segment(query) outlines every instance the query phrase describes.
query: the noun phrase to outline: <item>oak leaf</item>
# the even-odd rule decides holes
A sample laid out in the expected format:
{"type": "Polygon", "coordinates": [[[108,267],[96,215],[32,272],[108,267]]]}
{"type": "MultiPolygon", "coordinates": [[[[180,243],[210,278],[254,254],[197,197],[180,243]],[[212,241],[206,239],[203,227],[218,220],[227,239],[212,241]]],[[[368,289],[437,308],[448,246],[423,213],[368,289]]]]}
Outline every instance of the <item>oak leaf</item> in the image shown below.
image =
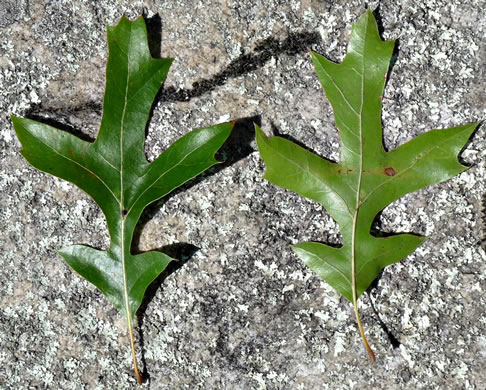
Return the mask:
{"type": "Polygon", "coordinates": [[[142,212],[146,206],[164,196],[218,162],[214,156],[230,134],[234,123],[225,123],[192,131],[177,141],[151,163],[147,162],[144,152],[145,129],[154,99],[167,75],[172,59],[153,59],[150,54],[145,23],[141,17],[131,22],[124,16],[116,26],[108,27],[108,40],[109,54],[106,72],[106,85],[101,126],[96,141],[92,143],[83,140],[71,134],[32,120],[12,116],[14,127],[22,146],[21,153],[32,166],[73,183],[92,197],[104,213],[111,240],[109,249],[104,251],[81,245],[73,245],[58,251],[64,260],[78,273],[97,287],[115,307],[126,316],[137,382],[143,382],[137,366],[133,332],[133,319],[148,286],[167,266],[172,259],[164,253],[153,251],[135,255],[130,252],[134,230],[142,212]]]}
{"type": "Polygon", "coordinates": [[[468,168],[460,164],[457,157],[478,124],[474,123],[444,130],[433,130],[421,135],[391,151],[385,151],[382,140],[381,108],[384,85],[394,46],[394,41],[382,41],[372,12],[368,10],[353,27],[347,54],[341,64],[334,63],[313,52],[312,58],[317,75],[332,106],[341,140],[341,159],[339,163],[328,161],[281,137],[267,137],[260,128],[256,127],[258,148],[266,166],[264,178],[277,185],[296,192],[321,204],[339,225],[343,240],[342,247],[335,247],[315,242],[298,243],[292,247],[301,260],[353,304],[360,333],[371,360],[375,360],[374,354],[366,339],[359,315],[357,302],[359,297],[371,284],[383,268],[399,261],[414,251],[427,238],[411,234],[398,234],[386,237],[374,235],[371,231],[372,225],[378,213],[391,203],[406,194],[448,179],[468,168]]]}

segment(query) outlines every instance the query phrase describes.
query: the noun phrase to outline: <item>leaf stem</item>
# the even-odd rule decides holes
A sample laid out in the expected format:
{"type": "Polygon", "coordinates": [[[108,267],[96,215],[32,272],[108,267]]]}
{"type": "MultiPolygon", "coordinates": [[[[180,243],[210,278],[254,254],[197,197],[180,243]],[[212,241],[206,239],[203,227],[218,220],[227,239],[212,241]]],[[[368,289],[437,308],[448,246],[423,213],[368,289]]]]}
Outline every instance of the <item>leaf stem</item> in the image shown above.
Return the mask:
{"type": "MultiPolygon", "coordinates": [[[[352,297],[354,310],[359,330],[366,350],[372,363],[374,363],[376,360],[374,353],[369,345],[368,341],[367,341],[361,321],[358,308],[358,301],[356,284],[357,280],[356,271],[356,250],[355,246],[357,222],[359,210],[359,199],[358,202],[358,206],[355,213],[353,217],[352,245],[352,256],[351,277],[352,297]]],[[[359,188],[361,181],[361,177],[360,175],[359,188]]]]}
{"type": "MultiPolygon", "coordinates": [[[[139,372],[137,362],[135,344],[133,334],[133,326],[132,322],[129,302],[128,297],[126,276],[125,263],[125,259],[124,246],[122,243],[122,254],[124,283],[125,301],[125,306],[127,321],[127,326],[129,334],[130,344],[131,348],[135,374],[137,378],[138,384],[141,385],[142,383],[142,378],[139,372]]],[[[124,236],[123,232],[125,228],[124,219],[122,222],[122,240],[124,240],[124,236]]]]}
{"type": "Polygon", "coordinates": [[[365,348],[367,351],[371,362],[374,363],[376,360],[375,355],[368,342],[364,332],[359,313],[357,301],[356,290],[355,284],[354,282],[352,287],[353,293],[353,302],[354,310],[357,322],[359,329],[365,348]]]}
{"type": "MultiPolygon", "coordinates": [[[[359,203],[359,199],[357,199],[358,206],[353,217],[352,244],[351,242],[352,250],[351,277],[352,297],[353,305],[357,323],[365,348],[367,351],[370,359],[373,364],[376,360],[374,353],[371,348],[366,338],[359,314],[358,303],[357,290],[356,285],[357,281],[356,268],[356,247],[355,247],[357,223],[360,204],[359,203]]],[[[360,188],[361,182],[361,174],[359,180],[358,188],[360,188]]],[[[359,197],[359,190],[358,195],[359,197]]]]}
{"type": "Polygon", "coordinates": [[[127,283],[126,269],[125,264],[126,259],[125,246],[125,217],[123,215],[121,225],[121,242],[122,264],[123,276],[124,288],[125,308],[127,320],[127,326],[129,334],[130,344],[131,348],[135,374],[139,385],[143,384],[142,383],[142,378],[139,372],[137,362],[135,344],[133,334],[133,327],[129,302],[127,283]]]}
{"type": "Polygon", "coordinates": [[[137,378],[138,384],[141,385],[143,381],[142,377],[138,369],[136,354],[135,345],[133,334],[133,327],[131,321],[130,316],[127,316],[127,322],[129,333],[130,342],[132,354],[132,356],[134,364],[134,368],[135,374],[137,378]]]}

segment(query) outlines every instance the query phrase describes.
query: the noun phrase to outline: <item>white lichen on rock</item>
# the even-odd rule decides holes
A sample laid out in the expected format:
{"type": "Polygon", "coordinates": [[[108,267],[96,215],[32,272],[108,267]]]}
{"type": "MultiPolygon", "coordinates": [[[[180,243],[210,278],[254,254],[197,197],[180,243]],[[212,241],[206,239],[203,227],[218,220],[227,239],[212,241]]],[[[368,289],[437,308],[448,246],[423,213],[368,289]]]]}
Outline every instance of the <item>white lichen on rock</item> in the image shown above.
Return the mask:
{"type": "MultiPolygon", "coordinates": [[[[139,249],[145,250],[183,242],[199,248],[191,258],[163,280],[138,322],[143,336],[143,350],[153,389],[428,389],[479,389],[486,382],[486,286],[484,228],[480,227],[486,188],[486,147],[484,127],[480,128],[461,156],[473,168],[453,180],[405,196],[382,212],[380,227],[387,232],[410,231],[431,237],[414,254],[384,272],[376,288],[361,300],[363,319],[378,357],[376,366],[366,364],[350,305],[295,258],[288,244],[308,240],[340,242],[338,225],[319,206],[262,180],[263,168],[248,130],[242,130],[240,150],[231,149],[238,160],[151,208],[140,234],[139,249]],[[379,321],[402,343],[394,350],[379,321]]],[[[109,242],[103,215],[87,196],[67,183],[31,169],[17,152],[19,147],[9,120],[9,113],[39,115],[65,123],[94,139],[100,117],[106,56],[105,23],[114,24],[124,12],[133,18],[145,10],[148,17],[160,16],[162,56],[176,58],[165,87],[194,93],[190,100],[164,98],[155,106],[145,148],[150,160],[191,129],[221,120],[254,117],[269,134],[272,129],[293,137],[326,158],[339,159],[339,141],[330,106],[319,85],[308,54],[310,48],[340,62],[345,54],[351,25],[364,11],[363,2],[267,1],[122,1],[106,0],[95,2],[6,0],[0,6],[0,199],[0,281],[0,361],[3,369],[2,388],[132,389],[131,359],[120,316],[93,287],[73,273],[54,252],[76,242],[104,248],[109,242]],[[240,59],[243,73],[232,74],[199,95],[193,91],[193,82],[212,79],[240,59]],[[302,38],[304,33],[316,33],[294,53],[282,52],[282,44],[289,35],[302,38]]],[[[482,1],[371,1],[368,5],[379,8],[384,39],[399,39],[397,56],[383,99],[384,144],[390,149],[432,128],[453,126],[486,118],[486,36],[482,1]]]]}

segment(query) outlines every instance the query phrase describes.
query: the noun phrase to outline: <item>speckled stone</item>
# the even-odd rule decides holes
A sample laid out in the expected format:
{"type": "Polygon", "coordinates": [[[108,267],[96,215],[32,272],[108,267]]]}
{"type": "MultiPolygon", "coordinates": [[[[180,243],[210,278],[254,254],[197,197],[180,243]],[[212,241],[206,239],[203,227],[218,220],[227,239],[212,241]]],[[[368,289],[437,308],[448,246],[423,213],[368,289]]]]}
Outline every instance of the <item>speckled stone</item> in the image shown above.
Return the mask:
{"type": "MultiPolygon", "coordinates": [[[[364,325],[377,357],[377,364],[369,365],[355,323],[351,305],[305,267],[292,252],[288,244],[309,240],[340,242],[339,228],[320,206],[265,181],[249,123],[239,126],[232,142],[222,153],[228,162],[147,209],[136,237],[136,250],[163,248],[176,254],[181,260],[152,287],[137,320],[136,338],[140,361],[149,377],[143,389],[256,389],[260,390],[371,389],[483,389],[486,382],[486,234],[484,226],[486,144],[484,126],[479,129],[461,155],[471,169],[449,181],[406,196],[384,210],[378,222],[383,231],[423,233],[431,238],[404,261],[386,269],[373,290],[359,301],[364,325]]],[[[154,110],[147,137],[146,154],[151,160],[187,131],[229,119],[252,118],[267,131],[289,135],[323,156],[339,160],[339,141],[331,110],[313,70],[308,52],[310,48],[338,62],[345,54],[351,26],[365,10],[364,1],[271,0],[122,0],[78,1],[70,0],[0,1],[0,389],[136,389],[124,320],[95,288],[72,272],[55,250],[78,242],[105,249],[109,242],[104,217],[91,199],[69,184],[35,170],[17,153],[20,148],[9,119],[10,114],[49,119],[94,140],[101,116],[106,57],[105,24],[115,24],[123,13],[132,18],[144,13],[149,23],[154,55],[176,58],[154,110]]],[[[431,128],[444,128],[486,118],[486,0],[368,1],[370,8],[378,7],[384,39],[400,39],[383,101],[384,143],[390,149],[431,128]]]]}

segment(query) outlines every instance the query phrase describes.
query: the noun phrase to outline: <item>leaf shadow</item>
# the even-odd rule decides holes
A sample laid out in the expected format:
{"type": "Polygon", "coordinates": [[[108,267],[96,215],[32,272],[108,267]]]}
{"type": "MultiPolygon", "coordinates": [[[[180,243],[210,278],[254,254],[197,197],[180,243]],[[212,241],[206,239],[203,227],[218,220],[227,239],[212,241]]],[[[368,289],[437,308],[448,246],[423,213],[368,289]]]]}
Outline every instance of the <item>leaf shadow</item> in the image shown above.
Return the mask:
{"type": "Polygon", "coordinates": [[[380,326],[386,335],[394,350],[395,349],[399,348],[401,344],[400,340],[398,339],[383,321],[375,307],[371,296],[371,292],[376,289],[378,289],[378,284],[383,275],[383,269],[370,285],[366,291],[372,309],[377,319],[380,326]]]}
{"type": "MultiPolygon", "coordinates": [[[[371,225],[370,234],[374,237],[379,238],[383,238],[401,235],[404,234],[412,235],[418,237],[424,237],[424,235],[419,233],[404,231],[398,231],[388,232],[383,229],[383,221],[381,217],[383,213],[384,209],[377,213],[371,225]]],[[[390,203],[387,207],[390,207],[390,203]]],[[[421,225],[416,225],[419,227],[421,225]]]]}
{"type": "MultiPolygon", "coordinates": [[[[92,143],[95,141],[95,138],[85,132],[82,131],[69,124],[69,119],[67,114],[60,112],[56,112],[56,116],[59,117],[59,116],[64,117],[65,121],[61,121],[53,119],[49,117],[45,116],[45,114],[40,114],[41,108],[39,104],[35,104],[25,112],[24,117],[28,119],[37,121],[39,122],[69,133],[79,138],[84,141],[92,143]]],[[[67,112],[70,113],[75,113],[76,111],[75,109],[68,109],[67,112]]],[[[85,111],[83,110],[88,109],[83,105],[83,109],[78,109],[77,111],[85,111]]],[[[47,110],[48,114],[54,110],[47,110]]]]}
{"type": "MultiPolygon", "coordinates": [[[[192,99],[203,95],[214,90],[218,87],[223,86],[230,79],[236,78],[257,70],[262,67],[273,57],[284,55],[294,56],[302,52],[307,52],[311,46],[319,44],[321,40],[320,34],[316,32],[290,32],[286,38],[282,40],[272,37],[272,36],[256,43],[255,47],[251,52],[240,54],[236,59],[232,61],[222,70],[209,78],[197,80],[193,83],[191,88],[184,89],[178,89],[174,86],[164,87],[157,94],[154,105],[155,106],[160,102],[186,102],[192,99]]],[[[146,23],[148,38],[149,49],[153,58],[161,58],[162,46],[162,21],[159,14],[148,17],[145,9],[143,16],[146,23]]]]}
{"type": "MultiPolygon", "coordinates": [[[[293,56],[303,52],[307,52],[311,46],[317,45],[322,41],[318,32],[303,32],[289,33],[286,39],[280,40],[274,37],[270,37],[257,43],[255,48],[249,53],[243,53],[230,63],[222,70],[209,78],[195,81],[191,88],[181,89],[171,86],[166,88],[163,86],[155,98],[154,107],[160,102],[185,102],[208,93],[225,84],[230,79],[236,78],[257,70],[262,67],[273,57],[284,55],[293,56]]],[[[153,58],[161,58],[162,38],[162,24],[160,16],[157,14],[149,18],[145,16],[148,37],[149,49],[153,58]]],[[[102,106],[99,102],[89,101],[83,104],[73,105],[66,104],[62,111],[76,113],[91,110],[101,114],[102,106]]],[[[27,111],[33,115],[46,110],[41,105],[35,104],[27,111]]]]}
{"type": "Polygon", "coordinates": [[[466,162],[462,156],[463,153],[469,146],[473,141],[474,137],[475,137],[477,132],[484,126],[484,121],[480,121],[472,133],[467,141],[461,149],[458,154],[458,159],[459,163],[460,163],[468,168],[470,168],[475,165],[473,164],[468,164],[468,162],[466,162]]]}
{"type": "Polygon", "coordinates": [[[162,89],[157,96],[156,101],[171,102],[185,102],[215,90],[216,87],[223,86],[229,79],[233,79],[257,70],[262,67],[273,57],[277,57],[283,54],[293,56],[299,53],[308,51],[311,46],[318,44],[321,40],[320,35],[316,32],[305,32],[289,33],[286,39],[281,40],[271,37],[257,43],[256,47],[249,53],[243,53],[238,57],[227,65],[224,69],[207,79],[201,79],[193,83],[192,88],[184,89],[177,89],[172,86],[162,89]]]}
{"type": "Polygon", "coordinates": [[[281,132],[278,128],[274,123],[275,122],[271,122],[271,126],[272,134],[275,136],[281,137],[294,143],[306,150],[314,154],[327,161],[332,163],[336,163],[336,161],[334,161],[326,157],[321,155],[315,151],[315,150],[308,146],[303,143],[292,136],[281,132]]]}
{"type": "Polygon", "coordinates": [[[196,252],[201,249],[196,246],[188,243],[182,242],[164,246],[153,250],[163,252],[174,259],[160,275],[148,286],[141,304],[136,314],[138,322],[138,335],[141,354],[142,372],[141,374],[144,382],[149,380],[150,376],[145,357],[145,343],[144,339],[143,326],[145,318],[145,314],[148,306],[168,277],[174,273],[182,267],[193,257],[196,252]]]}
{"type": "MultiPolygon", "coordinates": [[[[394,67],[397,61],[399,54],[400,50],[399,45],[399,39],[395,39],[395,43],[386,77],[385,85],[388,83],[394,67]]],[[[379,4],[372,13],[374,15],[377,25],[380,36],[382,39],[385,29],[383,25],[383,20],[380,14],[381,5],[379,4]]]]}
{"type": "Polygon", "coordinates": [[[150,17],[147,16],[147,9],[144,9],[142,15],[146,25],[149,50],[153,58],[157,59],[161,59],[162,45],[162,21],[160,16],[161,15],[157,13],[150,17]]]}

